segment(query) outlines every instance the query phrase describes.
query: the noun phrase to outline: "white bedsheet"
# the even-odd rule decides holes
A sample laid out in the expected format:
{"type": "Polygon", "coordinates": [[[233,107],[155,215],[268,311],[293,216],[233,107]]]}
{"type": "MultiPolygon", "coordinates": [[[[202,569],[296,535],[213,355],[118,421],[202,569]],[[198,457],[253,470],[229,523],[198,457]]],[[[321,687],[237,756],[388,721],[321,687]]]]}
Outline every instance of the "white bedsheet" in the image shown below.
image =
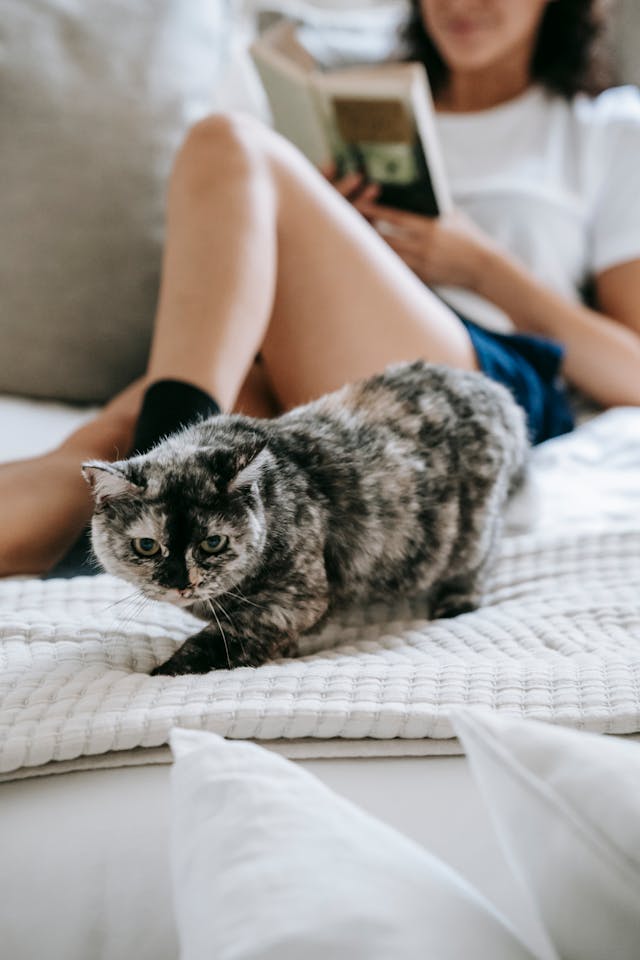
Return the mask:
{"type": "Polygon", "coordinates": [[[150,666],[168,656],[191,628],[192,620],[175,608],[150,603],[132,620],[118,612],[117,602],[131,591],[108,576],[67,582],[7,581],[0,583],[0,769],[5,779],[72,767],[169,760],[166,752],[139,750],[164,745],[171,725],[203,727],[231,736],[271,740],[291,756],[410,755],[458,751],[447,716],[452,704],[469,703],[612,733],[640,732],[640,410],[618,409],[593,420],[568,437],[545,444],[533,453],[533,485],[511,512],[511,524],[482,609],[450,621],[427,623],[418,608],[403,603],[394,612],[361,611],[346,623],[330,625],[319,640],[332,648],[315,652],[312,638],[302,659],[198,677],[174,678],[148,677],[150,666]]]}

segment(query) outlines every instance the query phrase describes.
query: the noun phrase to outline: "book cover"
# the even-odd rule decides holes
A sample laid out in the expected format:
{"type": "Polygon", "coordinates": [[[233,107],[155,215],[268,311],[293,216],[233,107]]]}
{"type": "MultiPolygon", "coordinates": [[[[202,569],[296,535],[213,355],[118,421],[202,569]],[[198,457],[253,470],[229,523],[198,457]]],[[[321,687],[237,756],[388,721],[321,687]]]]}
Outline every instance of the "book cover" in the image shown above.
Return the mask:
{"type": "Polygon", "coordinates": [[[420,63],[387,63],[322,71],[308,52],[298,41],[295,24],[285,21],[271,28],[252,45],[251,52],[269,100],[275,129],[294,143],[316,166],[333,159],[340,174],[355,170],[363,172],[368,180],[381,185],[380,202],[401,209],[433,216],[451,209],[451,200],[433,119],[433,107],[426,72],[420,63]]]}

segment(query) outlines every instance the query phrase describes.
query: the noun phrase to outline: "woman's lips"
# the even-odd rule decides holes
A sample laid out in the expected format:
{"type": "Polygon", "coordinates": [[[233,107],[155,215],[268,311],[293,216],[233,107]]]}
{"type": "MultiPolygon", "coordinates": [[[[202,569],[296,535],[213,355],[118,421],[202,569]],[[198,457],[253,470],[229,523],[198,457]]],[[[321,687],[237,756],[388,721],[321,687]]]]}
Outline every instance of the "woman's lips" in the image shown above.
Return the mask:
{"type": "Polygon", "coordinates": [[[474,34],[482,29],[482,25],[480,22],[468,19],[458,19],[447,22],[446,31],[451,34],[457,37],[465,38],[474,34]]]}

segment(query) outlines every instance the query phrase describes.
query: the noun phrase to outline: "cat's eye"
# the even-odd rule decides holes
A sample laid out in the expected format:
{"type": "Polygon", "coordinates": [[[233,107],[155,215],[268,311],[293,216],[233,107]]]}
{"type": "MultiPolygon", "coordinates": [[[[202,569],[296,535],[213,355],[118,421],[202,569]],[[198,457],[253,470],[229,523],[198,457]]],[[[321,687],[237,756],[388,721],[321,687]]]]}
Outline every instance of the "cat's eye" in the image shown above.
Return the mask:
{"type": "Polygon", "coordinates": [[[144,538],[136,538],[131,541],[132,548],[137,555],[144,558],[154,557],[156,555],[160,552],[160,544],[155,540],[151,538],[144,538]]]}
{"type": "Polygon", "coordinates": [[[206,555],[212,556],[219,554],[225,550],[229,542],[229,538],[225,535],[213,535],[202,540],[199,545],[202,552],[206,555]]]}

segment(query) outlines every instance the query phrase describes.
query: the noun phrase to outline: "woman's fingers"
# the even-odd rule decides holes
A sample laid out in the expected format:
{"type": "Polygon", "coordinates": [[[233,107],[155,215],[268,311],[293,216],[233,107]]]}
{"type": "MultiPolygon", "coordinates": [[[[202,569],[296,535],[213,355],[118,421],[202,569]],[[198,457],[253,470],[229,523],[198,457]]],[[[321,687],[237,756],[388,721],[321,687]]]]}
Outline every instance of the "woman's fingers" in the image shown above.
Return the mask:
{"type": "Polygon", "coordinates": [[[380,191],[380,186],[376,183],[367,183],[360,190],[354,204],[364,216],[365,207],[366,209],[374,202],[380,191]]]}
{"type": "Polygon", "coordinates": [[[373,222],[367,211],[369,205],[374,205],[380,193],[380,184],[368,182],[363,173],[356,171],[351,172],[341,177],[336,177],[337,169],[335,162],[328,162],[319,166],[319,171],[337,191],[342,196],[367,220],[373,222]]]}
{"type": "Polygon", "coordinates": [[[328,161],[317,166],[319,171],[323,177],[331,182],[335,179],[337,173],[337,169],[336,165],[334,161],[328,161]]]}
{"type": "Polygon", "coordinates": [[[382,232],[380,234],[390,247],[401,256],[409,256],[420,257],[423,251],[423,245],[419,239],[411,235],[393,234],[382,232]]]}
{"type": "Polygon", "coordinates": [[[379,192],[380,188],[377,184],[368,184],[358,194],[351,198],[351,202],[355,209],[373,226],[373,222],[366,211],[369,203],[376,197],[379,192]]]}
{"type": "Polygon", "coordinates": [[[416,233],[423,233],[431,224],[433,218],[428,217],[424,215],[411,213],[405,211],[375,203],[370,203],[366,211],[367,215],[374,219],[383,221],[400,228],[407,232],[416,233]]]}
{"type": "Polygon", "coordinates": [[[319,166],[319,171],[341,195],[357,206],[360,202],[373,203],[379,194],[379,185],[367,182],[363,173],[356,171],[350,172],[341,177],[337,177],[337,168],[335,162],[328,162],[319,166]]]}
{"type": "Polygon", "coordinates": [[[337,167],[334,161],[329,161],[319,166],[319,171],[341,195],[347,197],[356,189],[361,185],[363,178],[362,174],[355,172],[349,173],[341,177],[337,177],[337,167]]]}
{"type": "Polygon", "coordinates": [[[333,181],[334,188],[344,197],[350,200],[358,196],[364,184],[364,178],[362,174],[358,172],[351,172],[333,181]]]}

